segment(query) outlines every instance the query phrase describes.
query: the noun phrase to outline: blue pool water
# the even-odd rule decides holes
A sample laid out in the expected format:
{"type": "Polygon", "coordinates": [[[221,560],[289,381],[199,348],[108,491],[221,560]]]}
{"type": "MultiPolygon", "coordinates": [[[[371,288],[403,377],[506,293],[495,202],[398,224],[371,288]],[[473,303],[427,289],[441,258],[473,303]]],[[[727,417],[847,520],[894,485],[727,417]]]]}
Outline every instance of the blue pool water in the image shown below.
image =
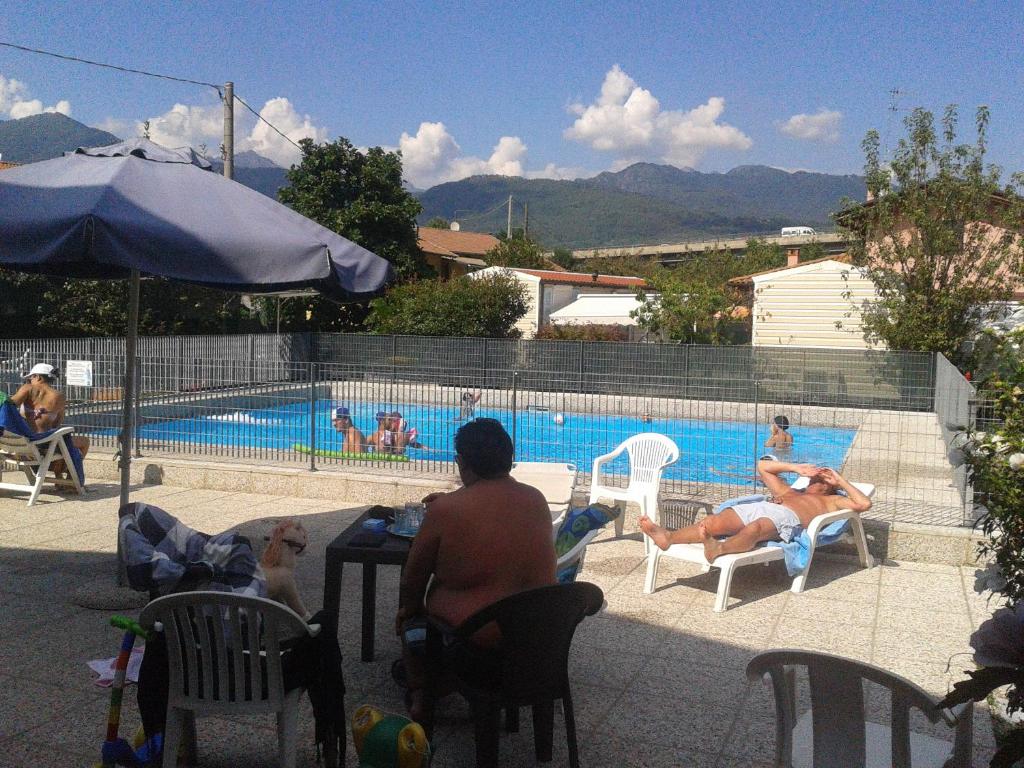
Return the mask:
{"type": "MultiPolygon", "coordinates": [[[[755,459],[769,450],[762,447],[768,435],[768,424],[687,419],[657,419],[645,424],[637,417],[610,415],[564,413],[564,424],[557,425],[553,411],[521,411],[517,413],[515,436],[517,460],[569,462],[588,472],[595,457],[610,451],[628,437],[641,432],[658,432],[672,438],[680,448],[681,459],[666,471],[666,479],[718,483],[742,483],[750,480],[755,459]]],[[[295,443],[309,444],[309,404],[299,403],[271,408],[169,421],[151,421],[140,427],[140,437],[165,442],[242,446],[270,451],[290,451],[295,443]]],[[[421,448],[409,448],[411,458],[453,462],[452,438],[458,426],[458,408],[421,405],[398,406],[409,427],[416,427],[421,448]]],[[[782,459],[840,468],[856,431],[851,429],[793,426],[794,447],[782,459]]],[[[316,444],[318,449],[341,450],[341,439],[330,424],[334,407],[340,404],[324,401],[316,405],[316,444]]],[[[354,422],[368,437],[376,427],[375,413],[381,409],[393,410],[396,406],[348,402],[354,422]]],[[[476,416],[496,418],[512,433],[512,418],[509,410],[477,407],[476,416]]],[[[612,465],[611,472],[628,470],[624,456],[612,465]]]]}

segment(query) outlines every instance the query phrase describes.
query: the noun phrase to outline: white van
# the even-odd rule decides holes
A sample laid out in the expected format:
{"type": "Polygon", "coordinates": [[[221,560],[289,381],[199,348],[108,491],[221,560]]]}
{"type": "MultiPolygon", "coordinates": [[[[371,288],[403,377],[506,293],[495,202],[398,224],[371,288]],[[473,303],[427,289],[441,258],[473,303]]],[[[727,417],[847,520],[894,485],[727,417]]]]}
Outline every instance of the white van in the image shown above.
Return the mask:
{"type": "Polygon", "coordinates": [[[793,227],[783,227],[781,230],[781,237],[812,236],[816,234],[815,230],[813,228],[805,226],[795,226],[793,227]]]}

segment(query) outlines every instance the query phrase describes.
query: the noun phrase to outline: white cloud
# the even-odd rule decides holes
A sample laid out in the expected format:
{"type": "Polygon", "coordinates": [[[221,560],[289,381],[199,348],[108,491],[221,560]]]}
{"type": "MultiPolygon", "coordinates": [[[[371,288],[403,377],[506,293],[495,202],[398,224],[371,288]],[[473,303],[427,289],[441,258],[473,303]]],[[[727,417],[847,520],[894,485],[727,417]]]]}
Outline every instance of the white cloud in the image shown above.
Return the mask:
{"type": "Polygon", "coordinates": [[[621,167],[640,160],[657,160],[679,166],[694,166],[710,148],[744,150],[752,146],[752,140],[739,129],[718,121],[726,107],[722,97],[712,97],[705,103],[690,110],[664,110],[650,91],[641,87],[616,64],[606,75],[597,100],[589,105],[578,103],[570,105],[569,111],[577,116],[573,124],[563,132],[565,137],[615,155],[615,165],[621,167]]]}
{"type": "MultiPolygon", "coordinates": [[[[193,106],[177,103],[168,111],[162,115],[149,118],[149,136],[152,141],[168,147],[189,146],[198,147],[204,143],[215,148],[219,145],[223,132],[223,109],[220,105],[202,106],[193,106]]],[[[142,135],[144,130],[142,122],[136,125],[136,135],[142,135]]]]}
{"type": "Polygon", "coordinates": [[[522,162],[528,149],[518,137],[505,136],[500,138],[488,159],[463,155],[460,146],[442,122],[422,122],[415,136],[403,132],[399,141],[399,148],[402,153],[404,174],[415,187],[424,188],[478,174],[494,174],[512,176],[523,176],[522,162]]]}
{"type": "Polygon", "coordinates": [[[13,78],[9,79],[0,74],[0,115],[5,115],[13,119],[18,119],[46,112],[70,115],[71,107],[69,100],[60,100],[52,106],[45,106],[41,100],[29,98],[29,90],[26,84],[13,78]]]}
{"type": "MultiPolygon", "coordinates": [[[[259,114],[284,134],[287,139],[239,105],[235,108],[235,152],[251,150],[285,167],[298,162],[301,153],[288,139],[297,143],[301,138],[310,138],[317,142],[327,141],[328,133],[326,128],[315,125],[311,117],[297,112],[288,98],[280,97],[266,101],[259,114]]],[[[205,145],[210,156],[216,157],[223,138],[223,106],[219,104],[205,105],[187,105],[178,103],[165,113],[148,118],[150,138],[157,143],[172,147],[188,145],[196,148],[205,145]]],[[[144,121],[108,117],[96,126],[124,138],[144,135],[144,121]]]]}
{"type": "MultiPolygon", "coordinates": [[[[301,153],[291,142],[298,143],[300,139],[309,138],[320,144],[328,139],[327,128],[315,126],[310,115],[300,115],[295,109],[289,99],[282,97],[267,100],[259,114],[291,140],[290,142],[261,120],[256,122],[248,137],[236,143],[236,150],[251,150],[283,166],[287,167],[299,161],[301,153]]],[[[238,115],[236,108],[236,120],[238,115]]]]}
{"type": "Polygon", "coordinates": [[[796,139],[813,141],[836,142],[840,136],[839,128],[843,115],[839,111],[823,108],[814,114],[797,114],[792,116],[786,121],[778,125],[779,132],[796,139]]]}

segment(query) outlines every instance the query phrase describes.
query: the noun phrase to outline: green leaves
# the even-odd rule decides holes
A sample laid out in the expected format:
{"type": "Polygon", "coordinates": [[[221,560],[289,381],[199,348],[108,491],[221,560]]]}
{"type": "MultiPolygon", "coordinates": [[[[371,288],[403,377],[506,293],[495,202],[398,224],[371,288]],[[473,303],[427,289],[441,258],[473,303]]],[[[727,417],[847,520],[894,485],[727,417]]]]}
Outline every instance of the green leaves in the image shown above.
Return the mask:
{"type": "Polygon", "coordinates": [[[361,152],[344,137],[318,146],[308,139],[301,140],[303,155],[301,162],[288,171],[289,185],[278,192],[280,200],[297,211],[391,262],[400,281],[431,275],[432,270],[426,264],[417,246],[416,217],[421,211],[420,203],[402,186],[402,164],[400,154],[377,147],[361,152]]]}
{"type": "Polygon", "coordinates": [[[1024,230],[1024,206],[1014,187],[1000,188],[998,168],[984,166],[988,108],[979,108],[976,120],[977,140],[972,144],[957,144],[957,108],[951,105],[944,113],[940,132],[936,130],[933,114],[917,108],[905,120],[907,132],[888,163],[881,161],[878,132],[870,131],[863,142],[868,190],[873,200],[867,204],[855,204],[837,216],[837,221],[850,240],[849,252],[855,264],[865,269],[877,288],[878,300],[862,307],[863,326],[868,340],[885,343],[890,349],[939,351],[964,370],[974,365],[969,344],[1022,280],[1024,253],[1015,234],[1024,230]]]}
{"type": "Polygon", "coordinates": [[[386,296],[372,301],[367,323],[371,331],[384,334],[434,336],[472,336],[498,338],[510,338],[520,335],[514,324],[527,312],[526,288],[510,275],[498,274],[476,278],[465,277],[451,281],[425,280],[396,286],[386,296]]]}

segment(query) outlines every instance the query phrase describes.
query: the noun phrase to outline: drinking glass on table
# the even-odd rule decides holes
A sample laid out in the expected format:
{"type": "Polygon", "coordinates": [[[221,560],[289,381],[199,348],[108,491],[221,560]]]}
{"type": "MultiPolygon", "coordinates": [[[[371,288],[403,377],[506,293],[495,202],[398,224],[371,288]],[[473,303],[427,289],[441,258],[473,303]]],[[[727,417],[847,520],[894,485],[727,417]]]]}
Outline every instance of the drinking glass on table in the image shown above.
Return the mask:
{"type": "Polygon", "coordinates": [[[404,507],[403,514],[403,527],[400,529],[415,533],[420,528],[425,514],[425,504],[418,502],[407,502],[404,507]]]}

